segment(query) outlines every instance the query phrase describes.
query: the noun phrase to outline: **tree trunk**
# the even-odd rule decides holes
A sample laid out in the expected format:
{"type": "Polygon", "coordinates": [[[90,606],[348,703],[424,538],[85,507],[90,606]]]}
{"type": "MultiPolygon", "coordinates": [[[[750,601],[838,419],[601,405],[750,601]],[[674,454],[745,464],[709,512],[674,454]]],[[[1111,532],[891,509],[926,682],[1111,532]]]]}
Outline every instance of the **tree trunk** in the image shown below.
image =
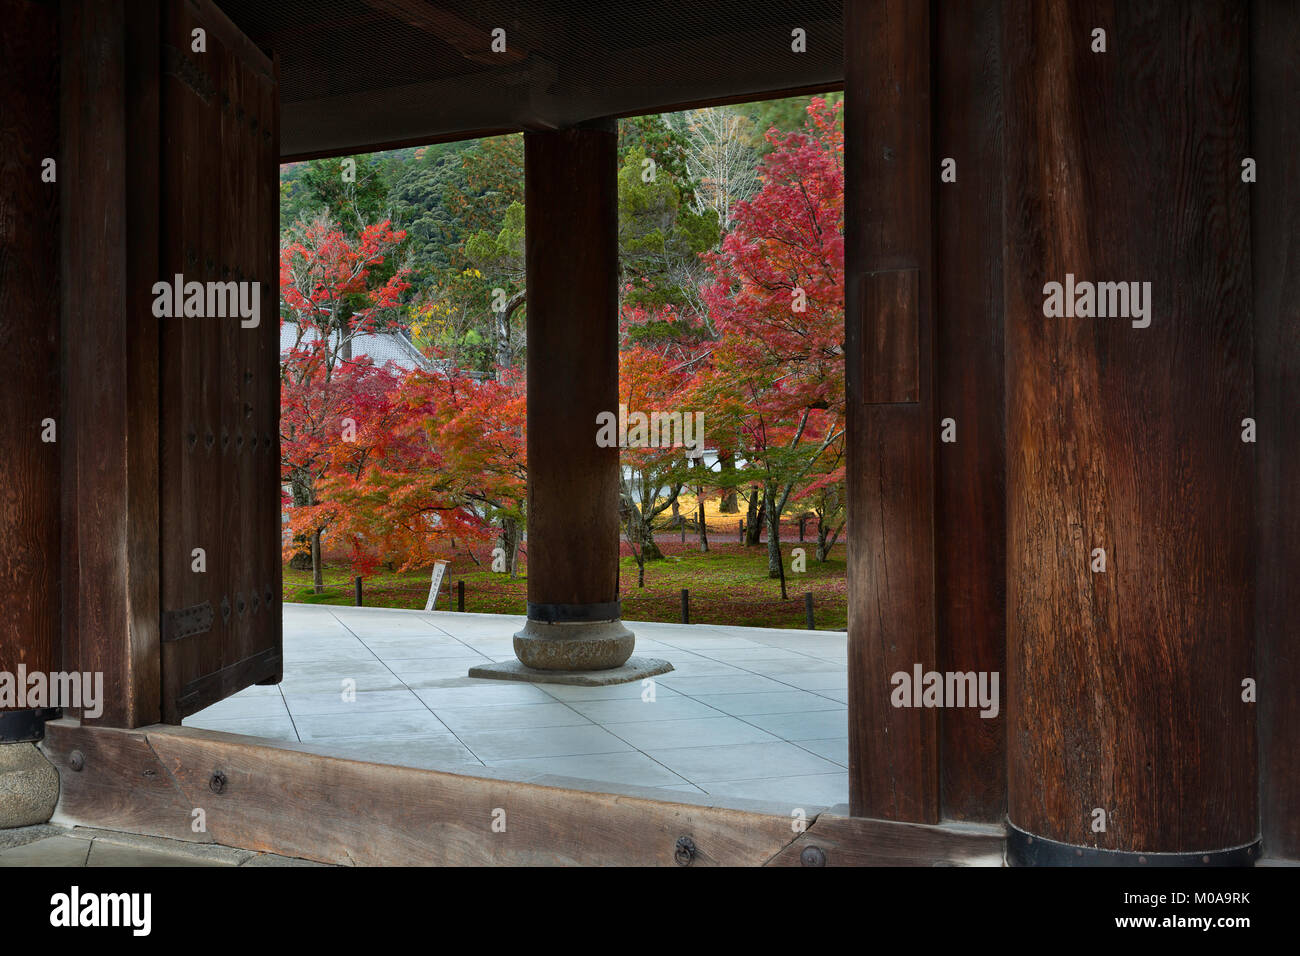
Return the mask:
{"type": "Polygon", "coordinates": [[[705,513],[705,508],[702,495],[698,507],[699,540],[701,552],[708,552],[709,548],[707,532],[707,525],[705,513]]]}
{"type": "Polygon", "coordinates": [[[761,541],[761,532],[764,508],[761,503],[761,496],[757,487],[751,487],[751,492],[749,497],[745,529],[746,527],[745,543],[746,547],[758,546],[761,541]]]}
{"type": "Polygon", "coordinates": [[[643,561],[663,560],[665,556],[655,541],[651,519],[640,517],[638,521],[638,531],[643,561]]]}
{"type": "MultiPolygon", "coordinates": [[[[311,503],[311,491],[310,484],[303,470],[298,467],[291,471],[290,481],[293,503],[294,507],[302,507],[311,503]]],[[[300,535],[295,537],[295,542],[301,546],[294,554],[289,563],[292,569],[300,571],[312,570],[312,558],[307,536],[300,535]]]]}
{"type": "Polygon", "coordinates": [[[321,562],[321,532],[319,528],[312,533],[311,544],[311,555],[314,591],[317,595],[323,593],[323,570],[321,562]]]}
{"type": "MultiPolygon", "coordinates": [[[[720,506],[720,513],[733,514],[738,513],[738,495],[735,488],[731,487],[723,496],[720,506]]],[[[735,472],[734,456],[729,454],[719,457],[719,464],[722,472],[735,472]]]]}
{"type": "Polygon", "coordinates": [[[817,513],[817,536],[816,559],[819,563],[824,563],[828,557],[829,547],[827,543],[830,529],[825,522],[824,517],[821,513],[817,513]]]}
{"type": "Polygon", "coordinates": [[[781,579],[784,586],[783,560],[780,548],[780,531],[779,527],[780,513],[776,507],[773,498],[773,493],[769,492],[765,496],[765,506],[768,528],[768,540],[767,544],[769,568],[769,578],[781,579]]]}
{"type": "Polygon", "coordinates": [[[496,325],[496,381],[504,381],[507,370],[513,365],[514,359],[513,351],[510,340],[510,325],[512,313],[525,302],[525,292],[521,291],[514,294],[506,304],[505,309],[497,314],[496,325]]]}
{"type": "Polygon", "coordinates": [[[504,550],[506,558],[506,570],[512,580],[517,578],[517,559],[519,544],[519,524],[514,518],[503,518],[501,524],[500,547],[504,550]]]}

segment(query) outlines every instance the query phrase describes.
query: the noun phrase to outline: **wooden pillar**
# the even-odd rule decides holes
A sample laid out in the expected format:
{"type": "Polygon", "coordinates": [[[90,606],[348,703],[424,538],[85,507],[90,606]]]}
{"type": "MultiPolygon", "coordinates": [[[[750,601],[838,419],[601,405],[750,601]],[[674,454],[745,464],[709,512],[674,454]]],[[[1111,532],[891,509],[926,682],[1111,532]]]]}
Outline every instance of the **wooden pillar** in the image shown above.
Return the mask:
{"type": "Polygon", "coordinates": [[[845,4],[845,202],[848,544],[849,548],[849,693],[850,807],[854,815],[937,823],[940,811],[938,776],[938,718],[934,708],[895,708],[891,703],[891,674],[935,667],[934,449],[931,208],[930,4],[901,0],[845,4]]]}
{"type": "MultiPolygon", "coordinates": [[[[1257,833],[1255,704],[1243,701],[1243,680],[1254,677],[1253,448],[1241,435],[1253,405],[1249,196],[1240,168],[1248,149],[1247,6],[1234,2],[1119,4],[1097,0],[1007,0],[1004,6],[1007,447],[1008,723],[1009,855],[1014,862],[1138,861],[1143,852],[1187,853],[1186,862],[1248,861],[1257,833]],[[1145,312],[1112,298],[1109,318],[1047,315],[1048,283],[1066,283],[1137,283],[1145,312]]],[[[1279,442],[1290,423],[1273,422],[1279,442]]]]}
{"type": "Polygon", "coordinates": [[[1256,0],[1251,9],[1251,156],[1257,164],[1257,183],[1250,185],[1256,334],[1255,417],[1259,433],[1255,453],[1258,470],[1257,634],[1260,723],[1261,824],[1264,854],[1300,860],[1300,765],[1296,747],[1300,736],[1300,480],[1300,442],[1295,435],[1300,413],[1296,374],[1300,364],[1300,176],[1300,6],[1289,0],[1256,0]]]}
{"type": "Polygon", "coordinates": [[[618,591],[619,484],[618,447],[601,447],[596,443],[598,414],[618,411],[617,234],[616,136],[612,120],[580,128],[525,133],[527,311],[528,624],[515,638],[515,652],[525,666],[550,670],[595,670],[621,666],[632,653],[634,638],[622,625],[618,591]]]}
{"type": "MultiPolygon", "coordinates": [[[[935,444],[935,525],[936,641],[940,673],[1005,674],[1005,459],[1002,279],[1002,198],[1003,126],[1001,79],[1001,0],[940,0],[935,6],[933,193],[935,197],[935,391],[933,420],[941,438],[935,444]]],[[[946,819],[995,823],[1006,816],[1005,683],[1000,677],[998,713],[975,707],[948,707],[939,712],[942,816],[946,819]]]]}
{"type": "Polygon", "coordinates": [[[65,667],[103,675],[105,698],[100,723],[133,728],[160,719],[158,537],[158,326],[151,309],[152,287],[158,276],[158,12],[156,2],[87,1],[62,4],[61,165],[63,387],[64,391],[62,546],[64,565],[63,619],[65,667]]]}
{"type": "MultiPolygon", "coordinates": [[[[0,672],[16,675],[21,664],[31,673],[61,670],[59,621],[59,454],[67,433],[59,401],[58,345],[58,194],[66,170],[46,167],[45,160],[58,160],[58,9],[25,0],[4,0],[0,7],[5,26],[0,38],[0,183],[0,402],[6,422],[0,430],[0,484],[6,499],[0,510],[0,575],[5,591],[5,612],[0,618],[0,672]],[[58,173],[58,181],[43,180],[58,173]]],[[[0,700],[0,712],[13,709],[0,700]]],[[[0,740],[7,735],[0,724],[0,740]]]]}

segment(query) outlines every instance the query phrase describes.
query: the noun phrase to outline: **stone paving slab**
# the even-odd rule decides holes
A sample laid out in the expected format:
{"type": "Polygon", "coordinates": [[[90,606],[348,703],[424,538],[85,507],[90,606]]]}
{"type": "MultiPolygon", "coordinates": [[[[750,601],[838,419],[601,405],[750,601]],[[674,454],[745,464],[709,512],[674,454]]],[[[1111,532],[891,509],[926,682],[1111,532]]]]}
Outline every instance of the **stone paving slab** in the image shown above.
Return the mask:
{"type": "Polygon", "coordinates": [[[795,806],[810,810],[847,802],[847,635],[841,632],[626,622],[637,638],[637,654],[668,661],[674,670],[641,681],[590,687],[470,678],[469,667],[513,659],[511,637],[525,622],[521,616],[285,604],[284,684],[251,688],[183,721],[186,725],[268,738],[355,759],[609,792],[650,794],[704,804],[787,813],[795,806]]]}

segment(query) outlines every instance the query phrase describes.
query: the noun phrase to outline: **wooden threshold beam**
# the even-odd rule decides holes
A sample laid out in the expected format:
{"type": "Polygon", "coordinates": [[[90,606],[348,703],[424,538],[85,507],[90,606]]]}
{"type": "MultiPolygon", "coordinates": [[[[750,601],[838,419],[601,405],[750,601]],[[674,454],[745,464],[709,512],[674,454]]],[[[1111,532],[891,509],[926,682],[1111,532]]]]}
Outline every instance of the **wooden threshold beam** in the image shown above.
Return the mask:
{"type": "Polygon", "coordinates": [[[208,842],[343,865],[676,865],[680,837],[690,837],[695,849],[692,865],[1001,865],[1004,837],[1000,827],[914,825],[820,814],[800,833],[788,816],[378,764],[320,754],[292,745],[191,728],[160,725],[133,730],[84,726],[67,719],[49,723],[42,749],[61,772],[61,795],[53,823],[128,831],[195,842],[208,842]]]}

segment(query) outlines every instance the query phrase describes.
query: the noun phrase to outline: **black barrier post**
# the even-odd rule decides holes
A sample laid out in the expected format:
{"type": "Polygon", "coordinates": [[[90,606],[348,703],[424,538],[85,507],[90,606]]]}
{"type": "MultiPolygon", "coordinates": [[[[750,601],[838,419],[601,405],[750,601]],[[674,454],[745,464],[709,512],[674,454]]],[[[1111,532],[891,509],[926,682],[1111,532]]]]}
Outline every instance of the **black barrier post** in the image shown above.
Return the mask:
{"type": "Polygon", "coordinates": [[[689,589],[681,589],[681,624],[690,624],[689,613],[689,589]]]}
{"type": "Polygon", "coordinates": [[[465,608],[465,585],[463,579],[458,579],[457,584],[457,612],[464,612],[465,608]]]}
{"type": "Polygon", "coordinates": [[[805,593],[805,608],[807,629],[816,629],[814,614],[814,601],[812,592],[805,593]]]}
{"type": "Polygon", "coordinates": [[[363,606],[362,577],[355,577],[355,605],[359,607],[363,606]]]}

